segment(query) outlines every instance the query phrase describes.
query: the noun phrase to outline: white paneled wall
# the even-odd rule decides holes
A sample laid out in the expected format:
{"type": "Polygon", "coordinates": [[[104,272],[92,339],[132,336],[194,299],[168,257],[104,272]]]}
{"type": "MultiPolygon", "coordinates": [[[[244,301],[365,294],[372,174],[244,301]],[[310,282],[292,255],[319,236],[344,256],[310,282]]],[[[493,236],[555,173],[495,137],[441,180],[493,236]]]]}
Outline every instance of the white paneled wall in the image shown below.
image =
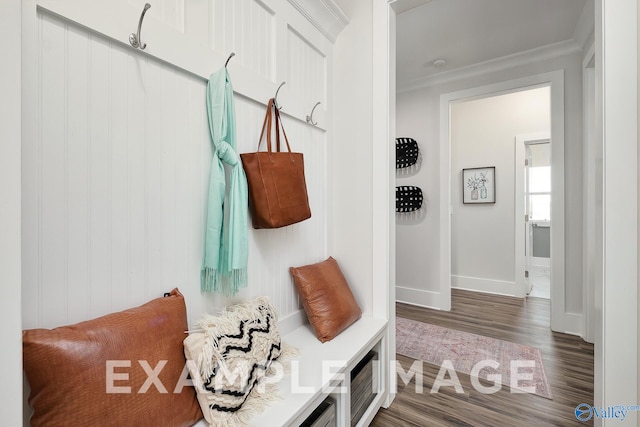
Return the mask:
{"type": "MultiPolygon", "coordinates": [[[[169,25],[181,32],[185,31],[185,0],[154,0],[152,9],[149,11],[149,15],[155,16],[156,18],[169,25]]],[[[139,1],[141,0],[127,0],[128,3],[141,9],[148,0],[139,1]]]]}
{"type": "Polygon", "coordinates": [[[297,77],[292,82],[292,92],[303,99],[311,99],[319,102],[326,103],[326,94],[324,85],[317,83],[326,81],[326,57],[311,44],[292,27],[287,27],[287,46],[290,53],[289,68],[289,75],[297,77]]]}
{"type": "Polygon", "coordinates": [[[238,58],[234,59],[250,70],[268,80],[273,80],[275,73],[275,31],[276,23],[274,12],[259,0],[237,0],[232,2],[223,0],[217,0],[213,2],[213,16],[217,18],[213,24],[214,31],[210,33],[213,37],[209,46],[222,52],[238,51],[244,53],[238,58]],[[233,31],[228,31],[229,27],[233,31]]]}
{"type": "MultiPolygon", "coordinates": [[[[206,121],[205,80],[42,10],[37,14],[37,82],[32,86],[34,105],[28,105],[25,121],[32,128],[23,141],[23,328],[52,327],[76,322],[140,304],[178,286],[186,296],[190,322],[232,301],[219,295],[201,295],[199,280],[208,180],[212,154],[206,121]]],[[[173,28],[196,38],[205,38],[216,52],[238,52],[229,68],[233,80],[234,67],[243,67],[273,82],[277,69],[288,70],[292,91],[301,104],[327,100],[327,55],[294,30],[286,40],[276,40],[275,12],[258,0],[166,1],[155,2],[149,12],[173,28]],[[276,67],[278,57],[291,61],[276,67]]],[[[304,153],[312,219],[277,230],[249,230],[249,286],[238,297],[270,296],[284,318],[301,310],[287,267],[319,261],[327,257],[327,132],[285,115],[283,121],[294,150],[304,153]]],[[[238,152],[255,151],[266,106],[238,93],[236,99],[238,152]]],[[[128,1],[137,7],[145,1],[128,1]]]]}

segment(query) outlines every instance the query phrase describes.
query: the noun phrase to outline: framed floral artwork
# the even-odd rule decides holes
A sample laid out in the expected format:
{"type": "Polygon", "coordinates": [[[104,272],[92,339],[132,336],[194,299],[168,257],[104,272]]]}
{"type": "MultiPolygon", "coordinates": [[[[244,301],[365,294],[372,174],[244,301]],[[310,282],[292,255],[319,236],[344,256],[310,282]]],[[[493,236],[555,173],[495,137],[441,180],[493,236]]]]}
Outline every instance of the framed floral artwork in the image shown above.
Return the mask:
{"type": "Polygon", "coordinates": [[[463,192],[463,204],[470,204],[495,203],[496,199],[495,194],[495,167],[483,167],[479,168],[467,168],[462,170],[463,192]]]}

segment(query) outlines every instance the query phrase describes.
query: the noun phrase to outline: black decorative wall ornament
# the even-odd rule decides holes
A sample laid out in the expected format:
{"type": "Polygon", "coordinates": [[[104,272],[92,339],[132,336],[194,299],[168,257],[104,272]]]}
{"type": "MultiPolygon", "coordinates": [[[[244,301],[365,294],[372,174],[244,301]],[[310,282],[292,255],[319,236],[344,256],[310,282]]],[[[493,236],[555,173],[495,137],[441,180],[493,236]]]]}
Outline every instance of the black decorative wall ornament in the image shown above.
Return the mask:
{"type": "Polygon", "coordinates": [[[418,159],[419,149],[417,142],[413,138],[401,137],[396,139],[396,168],[399,169],[406,168],[412,166],[416,164],[418,159]]]}
{"type": "Polygon", "coordinates": [[[422,208],[423,202],[423,194],[421,188],[414,186],[398,186],[396,189],[396,213],[403,213],[414,212],[422,208]]]}

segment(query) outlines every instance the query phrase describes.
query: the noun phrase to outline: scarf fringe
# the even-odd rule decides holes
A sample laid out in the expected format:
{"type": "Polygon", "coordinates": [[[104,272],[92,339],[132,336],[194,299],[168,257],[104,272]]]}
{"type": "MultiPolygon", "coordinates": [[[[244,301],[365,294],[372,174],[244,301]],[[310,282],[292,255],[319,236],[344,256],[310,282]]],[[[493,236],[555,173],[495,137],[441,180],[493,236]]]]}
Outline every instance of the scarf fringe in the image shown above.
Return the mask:
{"type": "Polygon", "coordinates": [[[221,292],[228,297],[234,295],[247,286],[247,273],[246,269],[235,269],[227,273],[223,273],[217,269],[204,267],[201,271],[201,292],[206,293],[221,292]]]}

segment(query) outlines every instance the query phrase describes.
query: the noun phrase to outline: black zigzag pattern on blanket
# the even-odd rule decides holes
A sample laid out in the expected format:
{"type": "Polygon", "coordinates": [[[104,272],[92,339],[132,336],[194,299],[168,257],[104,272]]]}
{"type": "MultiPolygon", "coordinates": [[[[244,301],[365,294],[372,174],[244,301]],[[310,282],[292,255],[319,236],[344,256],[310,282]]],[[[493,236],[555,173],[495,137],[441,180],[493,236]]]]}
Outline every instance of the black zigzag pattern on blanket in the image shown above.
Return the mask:
{"type": "Polygon", "coordinates": [[[267,365],[256,364],[252,367],[251,374],[248,378],[249,379],[242,392],[237,392],[226,390],[211,390],[215,393],[216,392],[227,395],[231,395],[235,397],[242,397],[242,400],[236,406],[230,407],[223,406],[216,404],[211,404],[209,408],[216,410],[226,412],[236,412],[243,406],[250,394],[259,381],[259,376],[254,378],[254,372],[259,369],[259,370],[266,371],[271,364],[272,360],[278,359],[276,358],[278,357],[272,358],[273,352],[275,350],[280,350],[280,345],[271,345],[267,365]]]}
{"type": "MultiPolygon", "coordinates": [[[[268,370],[273,360],[277,359],[280,354],[281,347],[280,342],[271,345],[264,364],[258,363],[254,363],[248,376],[246,384],[243,384],[240,390],[233,390],[222,388],[216,388],[214,384],[215,378],[222,368],[219,364],[215,366],[212,373],[204,384],[203,387],[213,393],[235,397],[243,399],[237,404],[231,407],[227,407],[216,404],[209,405],[212,409],[227,412],[235,412],[240,409],[261,377],[260,373],[268,370]]],[[[265,307],[260,307],[260,311],[264,315],[264,319],[257,319],[250,321],[244,321],[239,324],[239,332],[233,335],[229,334],[218,337],[219,344],[219,348],[224,348],[221,354],[225,359],[232,351],[248,353],[252,350],[254,343],[254,337],[259,333],[268,334],[271,330],[271,326],[272,317],[265,307]],[[226,341],[234,341],[236,340],[247,340],[246,345],[241,345],[231,342],[227,343],[226,341]],[[245,329],[248,323],[252,325],[245,333],[245,329]]]]}
{"type": "MultiPolygon", "coordinates": [[[[247,382],[240,391],[229,390],[221,388],[215,388],[214,381],[216,376],[222,368],[221,368],[220,364],[216,364],[211,374],[203,386],[206,389],[214,393],[239,397],[245,395],[252,390],[247,388],[252,385],[247,382]]],[[[253,377],[256,370],[259,369],[266,371],[270,366],[272,361],[278,358],[281,348],[280,343],[270,345],[269,353],[264,364],[255,363],[247,377],[249,380],[253,377]],[[273,354],[277,351],[277,354],[273,354]]]]}
{"type": "MultiPolygon", "coordinates": [[[[248,344],[245,346],[238,346],[228,345],[222,353],[221,353],[223,357],[227,356],[231,351],[236,350],[246,353],[252,350],[254,334],[258,332],[268,334],[271,329],[271,314],[267,313],[265,319],[266,324],[263,328],[251,327],[246,335],[244,332],[245,325],[250,321],[245,321],[241,322],[238,335],[224,335],[218,338],[220,340],[224,338],[240,340],[248,336],[248,344]]],[[[260,325],[264,321],[261,319],[257,319],[251,322],[260,325]]],[[[259,310],[263,311],[262,306],[259,310]]]]}

